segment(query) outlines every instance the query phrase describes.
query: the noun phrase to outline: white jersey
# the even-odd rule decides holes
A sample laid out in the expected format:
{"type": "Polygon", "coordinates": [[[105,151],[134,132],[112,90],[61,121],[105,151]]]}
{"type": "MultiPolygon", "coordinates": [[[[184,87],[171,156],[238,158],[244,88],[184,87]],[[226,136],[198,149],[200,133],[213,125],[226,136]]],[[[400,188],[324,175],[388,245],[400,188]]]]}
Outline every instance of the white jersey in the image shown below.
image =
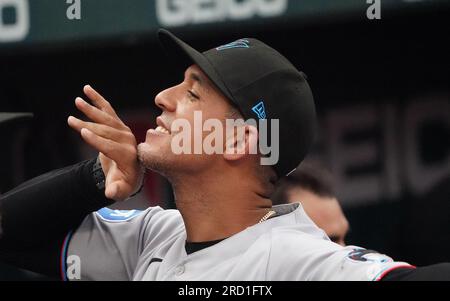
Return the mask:
{"type": "Polygon", "coordinates": [[[185,250],[186,234],[184,223],[178,210],[164,210],[158,207],[141,212],[135,211],[117,211],[103,209],[88,216],[67,242],[62,260],[68,259],[69,279],[93,280],[200,281],[272,281],[321,280],[378,280],[390,270],[401,267],[412,267],[407,263],[395,262],[387,256],[353,246],[343,247],[330,241],[323,231],[316,226],[305,213],[300,204],[273,207],[278,216],[260,224],[256,224],[233,236],[210,247],[188,255],[185,250]],[[79,264],[78,271],[71,269],[72,258],[79,264]]]}

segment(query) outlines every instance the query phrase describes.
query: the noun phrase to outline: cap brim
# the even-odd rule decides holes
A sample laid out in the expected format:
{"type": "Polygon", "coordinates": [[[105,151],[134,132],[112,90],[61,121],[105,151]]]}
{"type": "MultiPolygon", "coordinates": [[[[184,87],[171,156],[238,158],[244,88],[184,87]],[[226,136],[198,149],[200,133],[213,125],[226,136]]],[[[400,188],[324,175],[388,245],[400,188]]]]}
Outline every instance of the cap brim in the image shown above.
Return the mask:
{"type": "Polygon", "coordinates": [[[182,72],[192,65],[198,65],[199,67],[208,77],[224,95],[232,101],[234,101],[232,95],[229,91],[212,65],[204,55],[187,44],[165,29],[160,29],[158,32],[158,38],[163,48],[169,56],[175,63],[177,68],[182,68],[182,72]]]}
{"type": "Polygon", "coordinates": [[[32,113],[0,113],[0,125],[8,123],[14,121],[30,119],[34,116],[33,115],[32,113]]]}

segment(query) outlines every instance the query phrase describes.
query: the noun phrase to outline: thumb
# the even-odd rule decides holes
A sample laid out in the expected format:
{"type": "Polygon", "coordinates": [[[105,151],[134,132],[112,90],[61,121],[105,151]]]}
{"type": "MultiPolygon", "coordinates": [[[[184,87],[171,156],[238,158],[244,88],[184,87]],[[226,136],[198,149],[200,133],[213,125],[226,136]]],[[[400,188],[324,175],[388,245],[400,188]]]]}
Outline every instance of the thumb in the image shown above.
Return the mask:
{"type": "Polygon", "coordinates": [[[118,201],[117,200],[117,197],[119,188],[117,184],[116,183],[112,183],[112,184],[106,186],[105,192],[105,196],[109,199],[118,201]]]}
{"type": "Polygon", "coordinates": [[[110,199],[120,202],[125,200],[129,197],[130,193],[129,194],[130,189],[126,183],[122,181],[117,181],[107,185],[107,186],[105,190],[105,196],[110,199]]]}

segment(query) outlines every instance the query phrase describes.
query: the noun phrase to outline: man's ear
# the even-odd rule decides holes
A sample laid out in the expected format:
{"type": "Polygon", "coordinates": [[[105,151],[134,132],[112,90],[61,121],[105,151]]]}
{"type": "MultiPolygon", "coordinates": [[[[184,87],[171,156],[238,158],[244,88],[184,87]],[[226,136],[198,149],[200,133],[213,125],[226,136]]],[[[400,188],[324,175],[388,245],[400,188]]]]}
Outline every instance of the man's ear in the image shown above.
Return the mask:
{"type": "Polygon", "coordinates": [[[241,159],[248,155],[254,155],[258,154],[258,135],[259,137],[258,129],[254,126],[246,124],[233,131],[234,133],[227,136],[224,155],[225,160],[232,161],[236,161],[241,159]]]}

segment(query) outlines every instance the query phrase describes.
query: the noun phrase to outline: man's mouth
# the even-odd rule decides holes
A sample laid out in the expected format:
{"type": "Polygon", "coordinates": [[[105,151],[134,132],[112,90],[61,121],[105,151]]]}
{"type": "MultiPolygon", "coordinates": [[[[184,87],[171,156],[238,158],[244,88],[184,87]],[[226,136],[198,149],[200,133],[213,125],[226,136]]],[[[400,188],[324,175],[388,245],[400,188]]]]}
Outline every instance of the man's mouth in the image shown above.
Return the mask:
{"type": "Polygon", "coordinates": [[[168,135],[170,135],[169,129],[168,131],[166,128],[165,128],[161,126],[158,126],[155,130],[156,132],[168,135]]]}
{"type": "Polygon", "coordinates": [[[158,117],[156,120],[157,127],[154,131],[158,133],[167,135],[171,135],[170,127],[166,124],[162,118],[163,117],[158,117]]]}

